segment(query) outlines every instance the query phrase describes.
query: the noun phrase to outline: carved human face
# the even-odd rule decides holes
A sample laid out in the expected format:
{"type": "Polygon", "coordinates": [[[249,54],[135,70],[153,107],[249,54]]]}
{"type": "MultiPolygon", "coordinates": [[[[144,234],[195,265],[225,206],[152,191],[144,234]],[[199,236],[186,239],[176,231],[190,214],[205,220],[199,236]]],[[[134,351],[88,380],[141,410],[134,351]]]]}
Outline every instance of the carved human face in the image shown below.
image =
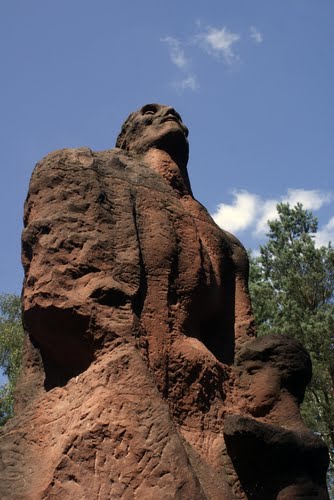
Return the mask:
{"type": "Polygon", "coordinates": [[[162,149],[173,155],[183,159],[182,163],[187,162],[188,156],[188,143],[187,139],[188,133],[188,129],[183,123],[179,114],[171,107],[158,104],[147,104],[137,111],[131,114],[123,126],[122,131],[117,140],[116,146],[126,150],[138,153],[143,153],[152,148],[162,149]]]}

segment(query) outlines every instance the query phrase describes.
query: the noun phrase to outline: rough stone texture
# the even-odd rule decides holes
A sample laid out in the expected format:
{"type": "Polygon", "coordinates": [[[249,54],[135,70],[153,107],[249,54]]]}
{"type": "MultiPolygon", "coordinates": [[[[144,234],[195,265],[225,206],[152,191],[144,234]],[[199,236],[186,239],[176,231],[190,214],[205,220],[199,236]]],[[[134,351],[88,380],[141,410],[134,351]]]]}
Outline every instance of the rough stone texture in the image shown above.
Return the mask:
{"type": "Polygon", "coordinates": [[[65,499],[251,499],[328,498],[324,479],[328,460],[325,444],[304,427],[298,408],[311,375],[310,358],[301,346],[284,335],[255,339],[247,284],[248,262],[245,250],[236,238],[218,228],[204,207],[193,198],[186,169],[188,154],[187,131],[175,109],[149,104],[128,118],[118,139],[116,149],[96,153],[87,148],[61,150],[48,155],[34,169],[25,208],[25,226],[22,245],[25,274],[23,300],[26,341],[24,367],[17,394],[17,416],[7,424],[0,437],[0,498],[45,499],[55,497],[65,499]]]}

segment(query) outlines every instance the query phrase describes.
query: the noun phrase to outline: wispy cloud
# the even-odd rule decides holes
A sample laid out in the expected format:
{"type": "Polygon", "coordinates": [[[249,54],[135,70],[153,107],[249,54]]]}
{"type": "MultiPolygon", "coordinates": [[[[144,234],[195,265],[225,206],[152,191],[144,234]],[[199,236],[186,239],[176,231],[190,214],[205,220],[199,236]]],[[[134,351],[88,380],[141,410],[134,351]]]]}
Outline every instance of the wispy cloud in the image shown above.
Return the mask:
{"type": "MultiPolygon", "coordinates": [[[[241,34],[230,31],[226,26],[221,27],[207,26],[203,25],[200,19],[195,22],[197,33],[187,39],[182,40],[173,36],[165,36],[159,40],[167,46],[171,63],[176,67],[179,72],[179,78],[171,84],[177,91],[190,90],[194,91],[200,88],[198,77],[193,69],[192,61],[188,56],[189,52],[196,58],[196,50],[200,49],[207,54],[223,61],[225,64],[230,66],[240,60],[239,56],[236,49],[236,45],[241,39],[241,34]]],[[[262,34],[254,26],[250,26],[249,36],[258,44],[262,43],[263,39],[262,34]]]]}
{"type": "Polygon", "coordinates": [[[190,66],[190,61],[187,57],[182,42],[176,38],[171,36],[168,36],[161,39],[161,42],[166,43],[168,47],[170,59],[172,63],[176,66],[181,73],[181,77],[174,81],[172,85],[177,91],[190,90],[194,91],[198,89],[199,85],[197,77],[191,70],[190,66]]]}
{"type": "MultiPolygon", "coordinates": [[[[256,194],[245,191],[233,191],[233,200],[231,204],[222,203],[218,205],[216,210],[213,215],[214,219],[219,226],[231,232],[238,232],[248,230],[257,238],[262,237],[268,230],[267,220],[274,220],[278,218],[276,206],[281,202],[289,203],[291,206],[295,206],[298,202],[302,204],[304,208],[313,211],[318,210],[333,200],[333,195],[329,193],[318,190],[292,189],[288,189],[286,194],[276,199],[265,199],[256,194]]],[[[334,240],[334,216],[328,223],[328,224],[319,230],[316,240],[317,245],[324,244],[330,240],[334,240]]]]}
{"type": "Polygon", "coordinates": [[[199,84],[196,75],[191,74],[184,79],[174,82],[174,86],[178,89],[184,90],[185,89],[196,90],[199,88],[199,84]]]}
{"type": "Polygon", "coordinates": [[[255,43],[260,44],[263,42],[263,36],[260,32],[255,26],[251,26],[250,29],[250,38],[254,40],[255,43]]]}
{"type": "Polygon", "coordinates": [[[161,39],[161,41],[167,44],[169,51],[169,55],[172,63],[180,69],[186,69],[190,63],[186,57],[180,41],[174,37],[168,36],[161,39]]]}
{"type": "Polygon", "coordinates": [[[241,39],[239,34],[230,32],[225,26],[220,29],[213,27],[208,27],[204,32],[197,34],[194,38],[194,43],[198,45],[206,51],[210,55],[218,57],[222,57],[227,64],[230,64],[239,58],[235,51],[234,45],[241,39]]]}

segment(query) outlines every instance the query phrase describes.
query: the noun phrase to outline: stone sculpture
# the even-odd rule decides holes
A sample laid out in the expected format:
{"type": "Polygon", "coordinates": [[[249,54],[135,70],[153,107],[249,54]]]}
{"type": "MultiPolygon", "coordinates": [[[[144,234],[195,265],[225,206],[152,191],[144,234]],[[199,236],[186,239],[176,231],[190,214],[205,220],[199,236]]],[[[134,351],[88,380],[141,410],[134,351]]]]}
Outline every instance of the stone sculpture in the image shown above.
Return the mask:
{"type": "Polygon", "coordinates": [[[17,413],[1,433],[0,498],[123,499],[253,499],[328,498],[325,481],[328,459],[326,446],[303,425],[298,409],[311,374],[310,358],[300,344],[283,335],[256,339],[247,285],[249,264],[244,248],[236,238],[220,229],[192,194],[187,171],[188,151],[187,130],[178,113],[171,107],[150,103],[128,117],[113,149],[96,153],[87,148],[57,150],[43,159],[34,170],[26,203],[22,250],[25,273],[23,304],[26,339],[24,366],[17,393],[17,413]]]}

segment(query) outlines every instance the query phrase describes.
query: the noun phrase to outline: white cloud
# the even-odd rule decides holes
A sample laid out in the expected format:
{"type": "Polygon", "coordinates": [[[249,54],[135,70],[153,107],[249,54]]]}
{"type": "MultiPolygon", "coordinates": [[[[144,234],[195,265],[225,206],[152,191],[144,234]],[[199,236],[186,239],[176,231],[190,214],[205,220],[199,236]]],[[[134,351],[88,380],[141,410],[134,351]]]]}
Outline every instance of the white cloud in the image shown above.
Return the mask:
{"type": "Polygon", "coordinates": [[[262,233],[266,233],[268,229],[267,221],[276,219],[278,215],[276,209],[277,203],[283,200],[268,199],[270,200],[261,200],[258,207],[257,219],[253,231],[253,233],[258,235],[262,233]]]}
{"type": "Polygon", "coordinates": [[[234,198],[234,202],[230,205],[222,203],[218,205],[216,211],[212,216],[216,223],[228,231],[241,231],[249,227],[254,221],[257,212],[258,196],[246,191],[233,192],[234,198]]]}
{"type": "Polygon", "coordinates": [[[250,37],[256,42],[254,43],[261,44],[263,41],[263,36],[258,30],[255,26],[251,26],[250,29],[250,37]]]}
{"type": "MultiPolygon", "coordinates": [[[[302,203],[304,208],[312,211],[318,210],[333,199],[333,195],[317,190],[293,189],[288,189],[286,194],[277,199],[263,199],[259,195],[242,190],[233,192],[234,201],[230,204],[220,203],[212,216],[219,226],[231,232],[236,232],[248,229],[252,232],[254,236],[259,237],[268,231],[267,221],[276,219],[278,216],[276,208],[277,204],[281,202],[288,203],[294,207],[298,202],[302,203]]],[[[317,241],[329,241],[331,233],[334,239],[334,216],[325,227],[318,232],[317,241]]]]}
{"type": "Polygon", "coordinates": [[[292,206],[295,206],[298,202],[302,204],[304,209],[311,210],[318,210],[325,204],[331,201],[332,197],[329,193],[325,193],[318,190],[292,189],[288,189],[287,194],[282,196],[280,199],[263,201],[260,209],[259,218],[256,224],[255,231],[256,234],[266,233],[268,229],[267,220],[274,220],[278,218],[276,207],[277,203],[288,203],[292,206]]]}
{"type": "Polygon", "coordinates": [[[325,193],[318,190],[291,189],[290,189],[288,189],[288,193],[286,197],[282,201],[290,203],[293,207],[297,202],[301,203],[305,209],[312,210],[317,210],[321,208],[325,204],[331,201],[332,197],[331,193],[325,193]]]}
{"type": "Polygon", "coordinates": [[[212,27],[208,27],[206,31],[195,36],[194,38],[194,42],[203,48],[208,54],[220,57],[220,55],[224,59],[226,63],[230,64],[238,58],[234,51],[234,44],[240,40],[240,35],[230,32],[224,27],[220,29],[212,27]]]}
{"type": "Polygon", "coordinates": [[[330,241],[334,243],[334,217],[332,217],[327,224],[318,230],[315,237],[315,243],[317,247],[323,246],[327,246],[327,245],[330,241]]]}
{"type": "Polygon", "coordinates": [[[181,45],[181,42],[174,37],[168,36],[160,40],[167,44],[169,48],[169,53],[171,61],[175,65],[180,69],[186,69],[189,64],[188,60],[185,55],[185,53],[181,45]]]}

